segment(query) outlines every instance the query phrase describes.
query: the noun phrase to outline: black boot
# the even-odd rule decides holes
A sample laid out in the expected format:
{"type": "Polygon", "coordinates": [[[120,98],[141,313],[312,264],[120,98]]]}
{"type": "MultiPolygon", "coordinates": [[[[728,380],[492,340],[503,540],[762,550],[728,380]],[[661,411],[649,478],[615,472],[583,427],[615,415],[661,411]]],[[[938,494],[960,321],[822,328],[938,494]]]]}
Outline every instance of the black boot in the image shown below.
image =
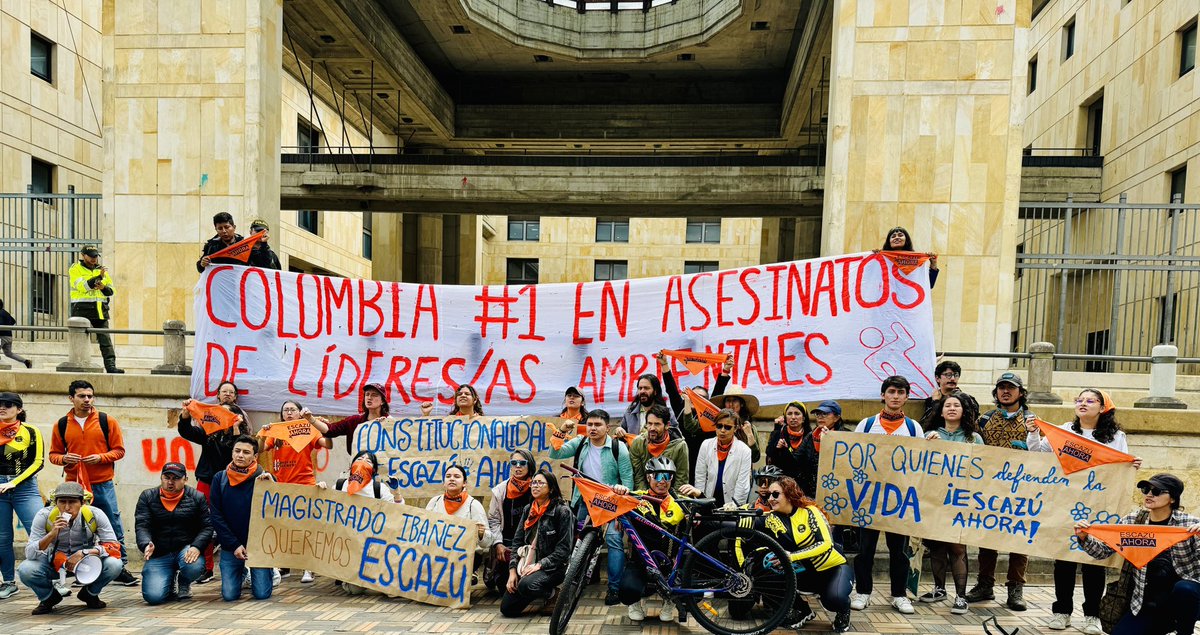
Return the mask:
{"type": "Polygon", "coordinates": [[[92,594],[85,587],[79,591],[77,597],[90,609],[102,609],[108,605],[97,596],[92,594]]]}
{"type": "Polygon", "coordinates": [[[50,597],[40,602],[32,611],[32,615],[42,615],[50,613],[53,609],[53,607],[60,603],[64,598],[56,590],[52,589],[50,597]]]}
{"type": "Polygon", "coordinates": [[[109,374],[125,374],[124,370],[116,367],[115,365],[106,367],[105,372],[109,374]]]}

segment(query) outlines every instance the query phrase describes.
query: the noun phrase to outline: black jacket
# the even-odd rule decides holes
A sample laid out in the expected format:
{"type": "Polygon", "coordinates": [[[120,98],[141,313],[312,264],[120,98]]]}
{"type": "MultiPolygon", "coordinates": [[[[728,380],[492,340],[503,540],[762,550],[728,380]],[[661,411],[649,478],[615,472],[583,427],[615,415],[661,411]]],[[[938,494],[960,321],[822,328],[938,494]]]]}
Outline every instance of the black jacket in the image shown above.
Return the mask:
{"type": "MultiPolygon", "coordinates": [[[[207,435],[202,428],[197,427],[185,410],[181,415],[177,425],[177,429],[179,436],[201,446],[201,454],[196,465],[195,476],[198,481],[210,484],[214,475],[227,467],[232,460],[232,450],[234,442],[239,434],[238,429],[246,424],[241,424],[233,428],[207,435]]],[[[246,418],[239,408],[236,412],[246,418]]]]}
{"type": "Polygon", "coordinates": [[[208,506],[205,496],[189,485],[184,490],[182,497],[173,512],[168,512],[162,504],[158,487],[147,489],[140,495],[136,506],[135,521],[136,540],[139,550],[144,550],[149,543],[154,543],[155,549],[150,559],[171,555],[191,545],[202,551],[212,541],[213,531],[210,521],[208,506]]]}
{"type": "MultiPolygon", "coordinates": [[[[16,321],[14,317],[4,309],[0,309],[0,326],[7,326],[16,325],[16,321]]],[[[13,337],[13,331],[8,329],[0,329],[0,337],[13,337]]]]}
{"type": "Polygon", "coordinates": [[[528,505],[522,512],[511,547],[514,553],[509,562],[510,569],[514,569],[520,564],[520,558],[514,552],[532,542],[536,530],[538,538],[537,553],[540,557],[537,562],[541,565],[541,570],[551,577],[564,577],[574,543],[575,516],[567,502],[560,501],[547,511],[533,528],[526,530],[524,526],[529,510],[528,505]]]}
{"type": "MultiPolygon", "coordinates": [[[[266,244],[259,242],[253,248],[247,262],[244,263],[234,258],[220,257],[210,260],[214,264],[229,264],[241,266],[245,265],[262,268],[280,270],[280,263],[275,253],[266,244]]],[[[229,246],[222,242],[218,237],[214,236],[205,243],[202,249],[201,258],[217,252],[229,246]]],[[[236,233],[232,244],[242,241],[244,237],[236,233]]],[[[197,271],[203,273],[204,269],[198,259],[196,265],[197,271]]]]}

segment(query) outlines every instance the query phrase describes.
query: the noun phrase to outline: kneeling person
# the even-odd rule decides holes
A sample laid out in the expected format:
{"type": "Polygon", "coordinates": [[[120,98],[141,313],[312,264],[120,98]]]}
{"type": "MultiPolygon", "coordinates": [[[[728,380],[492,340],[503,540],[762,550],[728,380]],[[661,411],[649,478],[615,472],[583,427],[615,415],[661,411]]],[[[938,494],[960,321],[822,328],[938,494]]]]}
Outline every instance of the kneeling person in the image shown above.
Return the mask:
{"type": "MultiPolygon", "coordinates": [[[[273,480],[272,476],[257,465],[258,443],[254,437],[242,434],[233,443],[232,461],[225,470],[214,475],[210,495],[210,518],[217,541],[221,547],[220,560],[222,598],[226,601],[234,601],[240,598],[249,557],[246,546],[248,542],[251,506],[257,480],[273,480]]],[[[273,589],[273,570],[269,567],[249,567],[252,596],[257,600],[270,599],[273,589]]]]}
{"type": "Polygon", "coordinates": [[[159,487],[145,490],[137,501],[135,519],[136,541],[146,560],[142,573],[142,597],[150,605],[160,604],[172,598],[182,600],[192,598],[191,586],[205,571],[205,561],[201,554],[213,537],[206,497],[187,484],[187,473],[184,464],[169,461],[162,467],[159,487]]]}
{"type": "Polygon", "coordinates": [[[558,481],[547,468],[532,475],[529,486],[531,501],[520,517],[512,542],[513,557],[509,558],[509,577],[500,604],[501,613],[507,617],[519,617],[528,605],[537,600],[546,600],[549,607],[558,586],[563,582],[574,543],[574,513],[563,499],[558,481]]]}
{"type": "MultiPolygon", "coordinates": [[[[684,517],[684,512],[671,495],[677,471],[675,463],[669,458],[660,456],[645,462],[644,473],[648,483],[648,489],[635,492],[635,494],[653,497],[662,501],[657,505],[643,499],[636,511],[648,520],[672,533],[676,532],[684,517]]],[[[642,621],[646,615],[644,598],[655,593],[656,582],[648,580],[645,566],[638,557],[627,561],[621,582],[620,593],[621,602],[629,605],[628,616],[632,621],[642,621]]],[[[661,553],[664,558],[669,558],[673,546],[669,539],[654,532],[638,533],[647,549],[652,555],[661,553]]],[[[677,615],[674,603],[664,598],[659,617],[660,621],[667,622],[675,621],[677,615]]],[[[613,486],[618,495],[629,491],[621,486],[613,486]]],[[[670,560],[664,560],[660,565],[669,564],[670,560]]]]}
{"type": "Polygon", "coordinates": [[[37,615],[49,613],[63,598],[54,586],[59,571],[69,560],[73,563],[86,556],[95,556],[101,559],[101,569],[97,578],[78,592],[78,598],[92,609],[104,608],[107,604],[98,598],[102,590],[120,574],[123,569],[117,537],[107,516],[98,508],[84,504],[84,487],[76,482],[67,482],[58,486],[53,493],[53,505],[40,510],[33,520],[24,560],[19,567],[19,575],[23,583],[35,593],[40,602],[31,613],[37,615]]]}

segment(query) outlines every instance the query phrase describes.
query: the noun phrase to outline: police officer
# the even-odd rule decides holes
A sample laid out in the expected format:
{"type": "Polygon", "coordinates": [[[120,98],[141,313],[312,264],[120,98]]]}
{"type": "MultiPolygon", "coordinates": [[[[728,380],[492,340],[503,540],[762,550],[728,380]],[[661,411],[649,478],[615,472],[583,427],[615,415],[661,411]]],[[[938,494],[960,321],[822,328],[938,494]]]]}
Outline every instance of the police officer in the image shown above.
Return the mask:
{"type": "MultiPolygon", "coordinates": [[[[69,268],[71,311],[71,316],[88,318],[93,328],[107,329],[109,325],[109,300],[114,293],[113,282],[106,268],[98,263],[102,253],[97,247],[89,245],[81,248],[79,260],[69,268]]],[[[106,333],[96,333],[106,373],[122,374],[126,372],[116,366],[116,354],[110,335],[106,333]]]]}

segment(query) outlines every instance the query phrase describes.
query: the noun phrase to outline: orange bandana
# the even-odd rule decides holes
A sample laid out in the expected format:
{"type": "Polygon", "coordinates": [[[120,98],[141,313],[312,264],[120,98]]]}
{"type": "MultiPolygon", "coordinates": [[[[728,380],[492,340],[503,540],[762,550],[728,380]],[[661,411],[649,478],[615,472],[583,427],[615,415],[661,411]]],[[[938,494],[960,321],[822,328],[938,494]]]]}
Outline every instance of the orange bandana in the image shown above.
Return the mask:
{"type": "Polygon", "coordinates": [[[656,458],[662,455],[667,448],[670,442],[670,435],[665,433],[663,441],[657,444],[649,441],[647,436],[647,450],[652,458],[656,458]]]}
{"type": "Polygon", "coordinates": [[[530,487],[531,477],[519,480],[514,477],[509,478],[506,490],[506,497],[509,499],[516,499],[528,494],[530,487]]]}
{"type": "Polygon", "coordinates": [[[254,466],[246,468],[239,468],[231,462],[226,469],[226,474],[231,486],[235,487],[241,484],[252,476],[254,472],[254,466]]]}
{"type": "Polygon", "coordinates": [[[354,495],[374,479],[374,471],[369,462],[363,461],[359,461],[352,464],[347,480],[347,494],[354,495]]]}
{"type": "Polygon", "coordinates": [[[159,493],[161,503],[168,512],[174,512],[183,495],[183,489],[172,495],[166,494],[160,486],[159,493]]]}
{"type": "Polygon", "coordinates": [[[1180,542],[1192,537],[1187,528],[1178,526],[1142,525],[1119,525],[1092,525],[1084,531],[1091,536],[1099,540],[1113,549],[1138,569],[1142,569],[1160,553],[1180,542]]]}
{"type": "Polygon", "coordinates": [[[592,520],[594,526],[600,526],[638,507],[642,500],[633,496],[616,494],[611,487],[581,477],[572,477],[592,520]]]}
{"type": "Polygon", "coordinates": [[[565,430],[560,430],[551,422],[546,422],[546,430],[549,434],[548,439],[552,449],[557,450],[561,449],[566,440],[566,434],[565,430]]]}
{"type": "Polygon", "coordinates": [[[717,457],[719,462],[725,461],[733,445],[733,441],[732,440],[723,447],[719,440],[716,447],[717,451],[717,457]]]}
{"type": "Polygon", "coordinates": [[[6,445],[14,440],[19,431],[21,423],[19,420],[15,420],[8,424],[0,423],[0,446],[6,445]]]}
{"type": "Polygon", "coordinates": [[[443,495],[443,502],[446,513],[453,516],[470,498],[470,496],[464,493],[456,497],[452,497],[448,495],[443,495]]]}
{"type": "Polygon", "coordinates": [[[705,353],[683,350],[673,350],[663,349],[659,353],[679,361],[685,365],[691,375],[701,375],[708,366],[716,364],[722,364],[728,359],[729,355],[724,353],[705,353]]]}
{"type": "Polygon", "coordinates": [[[759,497],[754,504],[754,509],[760,510],[764,512],[768,512],[772,511],[771,507],[765,502],[763,498],[759,497]]]}
{"type": "Polygon", "coordinates": [[[900,428],[904,421],[905,417],[903,412],[895,415],[882,411],[878,417],[878,421],[885,430],[888,435],[895,433],[900,428]]]}
{"type": "Polygon", "coordinates": [[[1066,474],[1071,474],[1081,470],[1111,463],[1130,463],[1135,460],[1134,456],[1118,451],[1103,444],[1036,418],[1035,422],[1056,455],[1066,474]]]}
{"type": "Polygon", "coordinates": [[[523,527],[528,530],[536,524],[544,514],[548,507],[549,499],[543,502],[535,500],[531,501],[528,514],[523,527]]]}
{"type": "Polygon", "coordinates": [[[660,516],[668,515],[670,506],[673,502],[673,498],[669,492],[665,497],[661,499],[660,504],[660,516]]]}
{"type": "Polygon", "coordinates": [[[803,433],[799,436],[793,436],[790,430],[791,429],[784,425],[783,433],[786,437],[789,446],[793,452],[799,449],[802,444],[804,437],[803,433]]]}

